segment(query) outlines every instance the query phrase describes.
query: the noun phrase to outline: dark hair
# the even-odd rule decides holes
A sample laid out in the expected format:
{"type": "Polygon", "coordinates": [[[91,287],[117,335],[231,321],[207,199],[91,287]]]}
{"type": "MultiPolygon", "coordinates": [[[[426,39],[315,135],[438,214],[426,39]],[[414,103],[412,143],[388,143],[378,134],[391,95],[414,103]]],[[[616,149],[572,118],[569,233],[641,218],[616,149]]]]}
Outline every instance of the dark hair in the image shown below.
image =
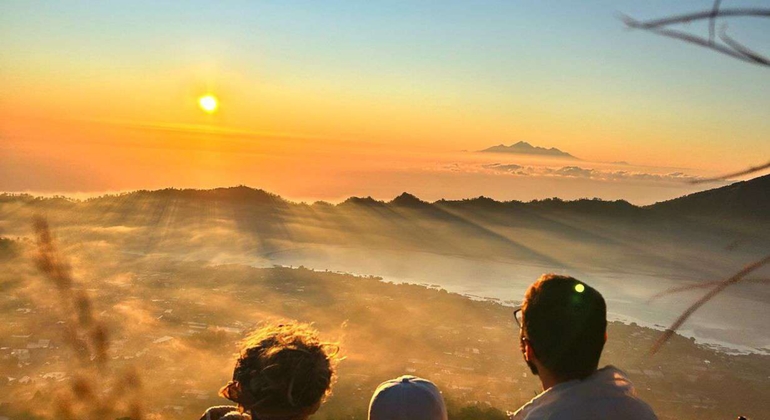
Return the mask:
{"type": "Polygon", "coordinates": [[[606,337],[606,303],[601,294],[590,286],[571,277],[552,274],[545,274],[528,288],[522,307],[522,335],[529,343],[538,361],[562,380],[583,379],[592,374],[597,368],[606,337]]]}
{"type": "Polygon", "coordinates": [[[303,417],[311,414],[329,394],[332,384],[336,377],[337,345],[319,342],[317,331],[308,325],[299,324],[269,325],[256,331],[244,341],[244,347],[236,363],[232,381],[220,390],[220,395],[240,405],[244,411],[258,416],[281,417],[303,417]]]}

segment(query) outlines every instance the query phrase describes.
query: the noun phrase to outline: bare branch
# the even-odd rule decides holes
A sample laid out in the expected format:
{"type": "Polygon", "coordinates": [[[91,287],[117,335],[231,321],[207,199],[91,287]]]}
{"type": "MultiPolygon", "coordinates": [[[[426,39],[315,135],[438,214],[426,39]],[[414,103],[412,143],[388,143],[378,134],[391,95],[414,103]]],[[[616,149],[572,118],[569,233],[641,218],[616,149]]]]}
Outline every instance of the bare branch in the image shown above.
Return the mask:
{"type": "MultiPolygon", "coordinates": [[[[728,17],[770,17],[770,9],[748,8],[720,9],[721,0],[715,0],[711,10],[646,21],[640,21],[625,15],[620,16],[628,27],[646,30],[660,35],[698,45],[745,62],[770,67],[770,59],[754,51],[727,35],[725,27],[721,28],[720,37],[725,45],[716,43],[714,39],[716,22],[717,18],[728,17]],[[681,23],[686,23],[709,18],[709,35],[708,39],[697,36],[685,32],[666,28],[666,26],[681,23]]],[[[749,174],[770,168],[770,161],[766,164],[754,167],[738,172],[711,178],[690,180],[689,183],[696,184],[724,180],[728,178],[749,174]]]]}
{"type": "Polygon", "coordinates": [[[729,286],[742,280],[744,276],[757,269],[769,263],[770,263],[770,255],[768,255],[760,260],[748,265],[731,277],[721,282],[714,288],[688,308],[683,313],[659,338],[654,344],[650,351],[650,356],[658,352],[662,345],[666,343],[679,327],[696,311],[702,306],[729,286]]]}
{"type": "Polygon", "coordinates": [[[745,55],[741,52],[737,51],[732,48],[710,42],[708,39],[689,34],[685,32],[662,28],[658,25],[649,27],[642,22],[637,21],[624,15],[623,19],[627,26],[634,28],[643,29],[667,37],[677,39],[704,47],[749,63],[767,65],[762,61],[758,61],[745,55]]]}
{"type": "MultiPolygon", "coordinates": [[[[715,286],[723,282],[723,280],[719,280],[717,281],[712,281],[691,285],[672,287],[656,294],[649,298],[647,302],[650,303],[660,298],[671,294],[688,291],[707,288],[715,286]]],[[[770,278],[754,278],[750,279],[746,279],[742,280],[742,283],[770,283],[770,278]]]]}
{"type": "Polygon", "coordinates": [[[729,178],[755,173],[766,169],[770,168],[770,162],[769,162],[762,165],[751,167],[745,170],[733,173],[722,175],[716,177],[701,179],[699,179],[688,181],[692,184],[697,184],[725,180],[729,178]]]}
{"type": "Polygon", "coordinates": [[[722,0],[715,0],[712,10],[712,13],[709,24],[709,40],[713,45],[714,41],[715,33],[716,19],[719,9],[722,0]]]}
{"type": "Polygon", "coordinates": [[[728,37],[723,31],[720,37],[726,45],[717,44],[714,39],[716,19],[726,17],[770,17],[770,9],[719,9],[722,0],[716,0],[711,10],[648,21],[640,21],[621,14],[621,18],[628,27],[650,31],[666,37],[677,39],[704,47],[746,62],[770,67],[770,59],[744,46],[732,38],[728,37]],[[667,26],[680,23],[685,23],[709,18],[709,38],[703,38],[685,32],[666,28],[667,26]]]}
{"type": "MultiPolygon", "coordinates": [[[[721,9],[715,14],[713,10],[699,12],[653,20],[646,21],[642,22],[631,18],[632,24],[626,23],[629,26],[640,29],[652,29],[679,23],[688,23],[694,21],[706,19],[711,19],[727,17],[757,17],[761,18],[770,17],[770,9],[752,8],[741,8],[739,9],[721,9]]],[[[626,18],[624,15],[623,19],[625,22],[626,18]]]]}
{"type": "Polygon", "coordinates": [[[753,60],[759,64],[770,65],[770,59],[764,57],[758,53],[746,47],[727,35],[725,25],[720,32],[720,38],[728,45],[735,50],[738,51],[745,56],[753,60]]]}

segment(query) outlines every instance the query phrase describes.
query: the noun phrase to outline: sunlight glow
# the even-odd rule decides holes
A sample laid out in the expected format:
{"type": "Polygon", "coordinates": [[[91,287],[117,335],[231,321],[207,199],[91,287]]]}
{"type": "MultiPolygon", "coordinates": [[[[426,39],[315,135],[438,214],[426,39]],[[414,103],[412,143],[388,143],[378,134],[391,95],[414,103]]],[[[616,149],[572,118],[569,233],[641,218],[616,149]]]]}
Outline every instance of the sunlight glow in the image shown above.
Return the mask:
{"type": "Polygon", "coordinates": [[[211,95],[206,95],[199,98],[198,102],[201,109],[205,112],[210,114],[215,112],[218,108],[219,104],[218,105],[218,100],[215,96],[211,95]]]}

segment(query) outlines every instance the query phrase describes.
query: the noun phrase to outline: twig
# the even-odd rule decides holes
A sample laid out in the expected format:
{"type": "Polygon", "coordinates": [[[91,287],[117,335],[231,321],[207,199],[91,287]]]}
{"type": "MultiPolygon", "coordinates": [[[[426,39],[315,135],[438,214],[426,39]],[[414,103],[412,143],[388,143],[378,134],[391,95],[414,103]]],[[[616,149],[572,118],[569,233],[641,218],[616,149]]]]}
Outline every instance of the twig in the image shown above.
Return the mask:
{"type": "Polygon", "coordinates": [[[621,18],[627,26],[631,28],[647,30],[666,37],[677,39],[707,48],[743,61],[764,66],[770,66],[770,60],[746,47],[727,35],[723,30],[720,37],[726,45],[717,44],[714,39],[716,19],[726,17],[770,17],[770,9],[751,8],[747,9],[720,9],[721,0],[716,0],[711,10],[700,12],[647,21],[640,21],[621,14],[621,18]],[[666,28],[670,25],[681,23],[686,23],[709,18],[709,38],[704,38],[684,32],[666,28]]]}
{"type": "Polygon", "coordinates": [[[719,9],[722,0],[715,0],[712,10],[712,13],[709,24],[709,40],[713,45],[715,33],[716,19],[719,9]]]}
{"type": "MultiPolygon", "coordinates": [[[[654,295],[648,299],[647,303],[652,303],[653,301],[665,296],[676,293],[712,287],[719,284],[723,282],[723,280],[719,280],[717,281],[711,281],[703,283],[692,285],[673,287],[665,290],[654,295]]],[[[742,280],[742,283],[770,283],[770,278],[767,279],[763,278],[761,279],[746,279],[742,280]]]]}
{"type": "Polygon", "coordinates": [[[751,272],[769,263],[770,263],[770,255],[768,255],[760,260],[748,265],[731,277],[721,282],[714,288],[688,308],[683,313],[659,338],[654,344],[650,351],[650,355],[656,354],[659,350],[670,338],[675,332],[695,311],[729,286],[738,282],[745,276],[751,272]]]}
{"type": "Polygon", "coordinates": [[[733,173],[722,175],[716,177],[701,179],[699,179],[688,181],[692,184],[697,184],[716,181],[725,180],[729,178],[755,173],[766,169],[770,168],[770,162],[769,162],[762,165],[751,167],[745,170],[733,173]]]}
{"type": "Polygon", "coordinates": [[[720,38],[728,45],[732,48],[739,52],[750,59],[760,64],[766,65],[770,65],[770,59],[764,57],[758,53],[741,44],[726,34],[726,24],[720,32],[720,38]]]}
{"type": "MultiPolygon", "coordinates": [[[[720,32],[720,39],[724,42],[724,46],[715,42],[716,19],[727,17],[758,17],[770,18],[770,9],[760,8],[742,8],[720,9],[721,0],[715,0],[710,10],[645,21],[640,21],[621,14],[621,18],[629,28],[643,29],[664,36],[704,47],[739,60],[754,64],[770,67],[770,59],[754,51],[726,34],[726,24],[720,32]],[[667,28],[670,25],[695,21],[709,18],[709,38],[704,38],[684,32],[667,28]]],[[[696,184],[724,180],[731,177],[750,174],[770,167],[770,161],[766,164],[738,172],[711,178],[690,180],[689,183],[696,184]]]]}
{"type": "Polygon", "coordinates": [[[642,22],[626,16],[622,16],[624,20],[628,19],[632,23],[626,22],[629,26],[640,29],[652,29],[679,23],[688,23],[693,21],[726,17],[760,17],[758,18],[770,17],[770,9],[754,8],[741,8],[737,9],[721,9],[715,14],[713,10],[699,12],[653,20],[646,21],[642,22]]]}

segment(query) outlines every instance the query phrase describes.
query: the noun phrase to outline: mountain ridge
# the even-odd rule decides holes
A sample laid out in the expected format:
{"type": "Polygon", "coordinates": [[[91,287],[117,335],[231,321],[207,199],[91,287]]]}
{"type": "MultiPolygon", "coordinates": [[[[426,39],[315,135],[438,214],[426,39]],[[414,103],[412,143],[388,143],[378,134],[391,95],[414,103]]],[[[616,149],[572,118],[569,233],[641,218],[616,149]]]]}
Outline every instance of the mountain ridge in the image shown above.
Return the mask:
{"type": "Polygon", "coordinates": [[[538,146],[534,146],[525,141],[519,141],[519,142],[506,146],[502,144],[478,151],[481,153],[501,153],[527,155],[544,156],[556,157],[568,159],[580,160],[580,159],[566,152],[560,150],[554,147],[548,148],[538,146]]]}
{"type": "Polygon", "coordinates": [[[151,197],[161,197],[165,199],[199,199],[205,201],[228,201],[244,204],[280,207],[298,205],[342,207],[349,206],[401,207],[419,210],[435,207],[446,207],[490,209],[497,209],[566,210],[585,212],[606,212],[641,216],[647,214],[729,218],[744,217],[755,219],[770,219],[770,174],[756,178],[698,192],[644,206],[637,206],[625,200],[604,200],[596,198],[583,198],[575,200],[565,200],[555,197],[524,202],[518,200],[500,201],[483,196],[452,200],[442,199],[431,202],[423,200],[412,194],[405,192],[389,201],[375,199],[371,197],[350,197],[339,203],[316,202],[312,204],[291,201],[271,192],[242,185],[207,189],[186,189],[168,188],[157,190],[140,190],[118,194],[108,194],[83,200],[71,199],[63,196],[39,197],[27,194],[0,193],[0,202],[14,200],[53,206],[70,205],[81,202],[94,204],[114,198],[125,200],[138,200],[151,197]]]}
{"type": "Polygon", "coordinates": [[[211,201],[227,201],[247,205],[283,207],[299,205],[321,207],[338,207],[359,206],[388,208],[394,207],[418,210],[442,208],[455,208],[489,210],[504,210],[525,209],[537,211],[571,211],[601,215],[643,216],[647,215],[712,217],[719,218],[742,218],[770,220],[770,174],[744,181],[740,181],[721,187],[706,190],[645,206],[637,206],[625,200],[604,200],[596,198],[583,198],[575,200],[564,200],[555,197],[524,202],[516,200],[500,201],[484,196],[454,200],[442,199],[432,202],[425,201],[412,194],[405,192],[389,201],[379,200],[373,198],[352,196],[337,204],[318,202],[311,204],[290,201],[276,194],[247,186],[223,187],[204,190],[167,188],[158,190],[141,190],[113,195],[105,195],[84,200],[77,200],[59,196],[47,198],[23,194],[0,193],[0,202],[16,200],[47,205],[70,205],[81,202],[95,204],[115,198],[128,201],[154,198],[211,201]]]}

